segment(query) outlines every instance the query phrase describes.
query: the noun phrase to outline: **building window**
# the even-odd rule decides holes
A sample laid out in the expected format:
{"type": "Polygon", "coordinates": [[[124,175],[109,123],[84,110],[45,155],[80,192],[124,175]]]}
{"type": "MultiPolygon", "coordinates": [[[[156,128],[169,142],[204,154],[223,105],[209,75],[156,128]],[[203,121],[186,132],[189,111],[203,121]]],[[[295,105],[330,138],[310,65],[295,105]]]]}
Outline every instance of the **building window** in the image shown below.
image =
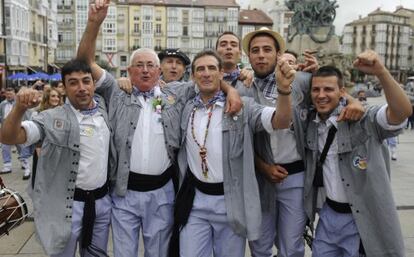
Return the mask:
{"type": "Polygon", "coordinates": [[[188,26],[183,26],[183,36],[188,36],[188,26]]]}
{"type": "Polygon", "coordinates": [[[120,65],[123,66],[127,66],[127,56],[122,55],[121,57],[120,55],[120,65]]]}
{"type": "Polygon", "coordinates": [[[161,35],[162,31],[161,28],[161,24],[156,24],[156,32],[155,30],[156,35],[161,35]]]}

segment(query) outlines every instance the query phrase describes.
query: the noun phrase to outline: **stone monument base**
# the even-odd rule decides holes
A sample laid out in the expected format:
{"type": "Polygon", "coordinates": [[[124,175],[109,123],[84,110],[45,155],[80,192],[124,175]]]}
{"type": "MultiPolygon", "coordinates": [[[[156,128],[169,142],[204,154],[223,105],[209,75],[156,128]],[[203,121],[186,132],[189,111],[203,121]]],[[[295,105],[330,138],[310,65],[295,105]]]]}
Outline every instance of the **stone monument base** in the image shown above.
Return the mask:
{"type": "MultiPolygon", "coordinates": [[[[313,50],[318,50],[318,54],[330,55],[331,54],[336,54],[340,52],[339,49],[340,48],[339,37],[335,35],[332,36],[328,41],[324,43],[320,43],[314,42],[312,38],[308,35],[306,34],[302,34],[304,35],[297,35],[289,42],[287,42],[287,49],[292,50],[299,54],[300,56],[306,49],[313,50]]],[[[314,36],[318,37],[318,35],[314,36]]]]}

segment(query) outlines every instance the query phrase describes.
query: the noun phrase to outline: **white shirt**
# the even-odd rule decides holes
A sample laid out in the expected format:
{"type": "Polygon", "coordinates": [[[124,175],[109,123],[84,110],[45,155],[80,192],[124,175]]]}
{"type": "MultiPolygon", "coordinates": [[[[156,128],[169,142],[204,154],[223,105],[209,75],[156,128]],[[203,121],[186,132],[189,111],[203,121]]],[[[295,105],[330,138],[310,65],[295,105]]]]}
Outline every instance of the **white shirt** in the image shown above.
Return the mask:
{"type": "Polygon", "coordinates": [[[289,128],[285,129],[275,130],[270,133],[271,145],[273,155],[273,159],[274,163],[281,164],[286,164],[294,162],[302,159],[297,149],[296,141],[295,132],[289,128]]]}
{"type": "MultiPolygon", "coordinates": [[[[76,187],[86,190],[92,190],[100,187],[104,185],[107,179],[107,169],[109,149],[110,132],[101,113],[98,112],[93,115],[83,115],[70,104],[72,110],[76,116],[79,123],[80,135],[80,157],[77,177],[76,182],[76,187]]],[[[26,140],[25,145],[30,145],[39,141],[40,139],[40,132],[38,126],[32,121],[23,121],[22,126],[26,132],[26,140]]]]}
{"type": "MultiPolygon", "coordinates": [[[[199,180],[206,183],[219,183],[223,182],[222,137],[222,127],[224,102],[217,102],[213,108],[211,119],[206,142],[207,156],[206,160],[208,169],[208,174],[207,179],[203,174],[201,166],[200,148],[199,147],[194,140],[192,135],[191,120],[191,116],[188,125],[186,139],[186,149],[188,165],[195,177],[199,180]]],[[[208,119],[208,115],[209,111],[203,108],[197,110],[194,116],[194,131],[197,142],[202,146],[204,142],[205,135],[208,119]]],[[[273,131],[271,122],[275,108],[266,107],[262,110],[261,121],[266,131],[273,131]]]]}
{"type": "Polygon", "coordinates": [[[7,102],[6,103],[4,109],[4,114],[3,121],[6,118],[11,111],[13,107],[14,103],[14,100],[11,104],[8,100],[3,100],[7,102]]]}
{"type": "Polygon", "coordinates": [[[143,96],[139,96],[138,98],[141,103],[142,107],[133,138],[131,151],[130,164],[130,170],[139,174],[154,175],[161,175],[171,164],[165,144],[164,134],[161,115],[156,112],[152,104],[153,98],[149,98],[145,101],[143,96]]]}
{"type": "MultiPolygon", "coordinates": [[[[130,171],[141,174],[152,175],[161,175],[171,164],[165,144],[163,127],[161,121],[161,114],[156,113],[152,105],[152,98],[145,100],[143,96],[139,96],[138,98],[142,106],[136,128],[134,134],[131,147],[130,166],[130,171]]],[[[106,73],[104,70],[101,77],[96,83],[96,87],[101,86],[106,77],[106,73]]]]}
{"type": "MultiPolygon", "coordinates": [[[[325,190],[326,188],[327,197],[335,201],[343,203],[347,203],[349,202],[345,192],[345,188],[342,182],[339,170],[338,151],[337,134],[336,134],[327,154],[327,156],[323,165],[323,179],[325,190]]],[[[336,123],[337,116],[332,116],[328,118],[325,122],[321,120],[318,114],[314,121],[318,124],[318,145],[319,153],[321,153],[324,147],[330,127],[333,126],[337,127],[337,121],[336,123]]],[[[387,104],[381,107],[376,116],[376,120],[381,127],[388,130],[394,130],[404,128],[406,121],[398,125],[389,125],[386,115],[387,104]]]]}

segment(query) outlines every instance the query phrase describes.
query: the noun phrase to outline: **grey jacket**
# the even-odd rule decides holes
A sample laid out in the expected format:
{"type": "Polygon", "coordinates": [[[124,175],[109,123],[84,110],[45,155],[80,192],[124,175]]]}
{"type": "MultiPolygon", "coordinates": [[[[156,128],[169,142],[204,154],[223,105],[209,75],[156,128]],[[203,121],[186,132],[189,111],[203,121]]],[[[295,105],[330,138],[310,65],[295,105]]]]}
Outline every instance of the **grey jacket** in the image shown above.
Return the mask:
{"type": "MultiPolygon", "coordinates": [[[[304,158],[304,141],[306,128],[307,124],[306,120],[310,109],[310,98],[309,94],[310,90],[310,84],[311,74],[303,72],[297,72],[295,79],[292,84],[292,97],[293,111],[292,115],[294,131],[295,131],[296,143],[299,154],[304,158]]],[[[276,198],[275,200],[275,184],[271,182],[260,171],[256,171],[256,175],[259,186],[262,208],[263,211],[268,212],[273,212],[275,209],[276,198]]],[[[266,163],[273,163],[274,160],[271,148],[270,137],[268,133],[264,132],[255,133],[255,151],[266,163]]],[[[252,86],[253,92],[246,88],[245,91],[238,91],[242,94],[251,96],[259,103],[268,106],[273,106],[276,104],[263,97],[263,92],[255,85],[252,86]]]]}
{"type": "MultiPolygon", "coordinates": [[[[264,107],[257,104],[250,98],[243,98],[244,105],[242,111],[242,113],[236,121],[231,117],[226,114],[223,115],[223,140],[222,145],[223,149],[223,173],[224,195],[227,213],[227,220],[235,232],[240,235],[246,237],[250,240],[258,239],[260,234],[261,219],[260,202],[258,187],[255,179],[254,164],[253,139],[253,133],[264,130],[261,120],[261,112],[264,107]]],[[[182,116],[181,124],[182,144],[178,156],[178,163],[180,168],[181,180],[184,176],[188,166],[186,152],[186,134],[191,113],[194,107],[194,101],[189,101],[185,107],[182,116]]]]}
{"type": "MultiPolygon", "coordinates": [[[[390,184],[390,166],[388,149],[383,143],[385,138],[398,135],[402,130],[392,131],[386,130],[379,126],[376,120],[376,115],[379,109],[378,105],[370,108],[359,122],[338,122],[337,140],[338,146],[339,170],[343,183],[362,242],[368,257],[399,257],[404,256],[403,238],[390,184]],[[362,159],[367,165],[357,165],[362,159]]],[[[315,168],[318,155],[318,138],[317,125],[313,120],[317,114],[313,113],[309,118],[309,124],[306,139],[306,158],[307,166],[304,191],[305,211],[312,222],[315,217],[315,189],[312,184],[315,172],[315,168]]]]}
{"type": "MultiPolygon", "coordinates": [[[[5,109],[7,102],[7,100],[3,100],[0,104],[0,123],[3,123],[3,120],[6,118],[5,109]]],[[[31,117],[32,112],[31,110],[27,110],[24,115],[22,119],[23,120],[29,120],[31,117]]],[[[14,107],[14,104],[13,105],[14,107]]]]}
{"type": "MultiPolygon", "coordinates": [[[[80,156],[80,138],[79,123],[69,104],[58,107],[41,112],[34,117],[33,121],[38,127],[41,133],[41,141],[43,141],[41,148],[42,153],[39,157],[33,191],[29,186],[29,192],[32,198],[34,209],[34,219],[37,233],[45,250],[48,255],[57,254],[63,251],[71,236],[72,212],[73,200],[80,156]]],[[[99,109],[109,128],[109,123],[104,101],[100,98],[99,103],[99,109]]],[[[112,150],[109,156],[109,165],[113,163],[114,158],[112,150]]],[[[108,165],[108,172],[112,167],[108,165]]]]}
{"type": "MultiPolygon", "coordinates": [[[[116,81],[110,74],[106,72],[106,77],[101,86],[96,89],[96,92],[100,93],[105,99],[108,105],[109,117],[111,124],[113,128],[115,147],[117,154],[117,163],[116,172],[111,173],[110,179],[112,187],[117,195],[122,196],[126,195],[130,166],[131,148],[134,134],[137,124],[142,106],[137,96],[126,93],[119,88],[116,81]]],[[[163,94],[162,101],[164,105],[161,114],[165,141],[165,145],[169,157],[172,163],[176,164],[176,156],[179,148],[181,135],[180,132],[180,119],[182,110],[186,101],[195,94],[193,84],[191,83],[178,83],[171,83],[162,89],[163,94]]]]}

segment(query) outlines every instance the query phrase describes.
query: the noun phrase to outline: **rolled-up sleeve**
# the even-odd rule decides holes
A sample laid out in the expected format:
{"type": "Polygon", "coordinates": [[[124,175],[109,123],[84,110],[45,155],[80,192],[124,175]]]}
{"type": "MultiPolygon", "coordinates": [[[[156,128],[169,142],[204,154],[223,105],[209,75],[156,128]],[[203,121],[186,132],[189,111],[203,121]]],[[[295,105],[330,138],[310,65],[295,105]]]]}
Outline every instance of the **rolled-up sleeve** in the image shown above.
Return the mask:
{"type": "Polygon", "coordinates": [[[388,104],[384,105],[378,110],[376,117],[376,119],[378,123],[383,129],[388,130],[397,130],[401,129],[405,127],[407,122],[407,119],[405,119],[402,123],[395,125],[389,124],[387,117],[386,110],[387,112],[388,104]]]}
{"type": "Polygon", "coordinates": [[[105,70],[102,69],[103,73],[101,77],[98,81],[96,81],[95,85],[96,87],[100,87],[103,83],[105,80],[107,75],[105,70]]]}
{"type": "Polygon", "coordinates": [[[272,123],[272,119],[276,109],[272,107],[266,107],[262,109],[261,119],[262,123],[265,130],[269,133],[273,132],[274,130],[272,123]]]}
{"type": "Polygon", "coordinates": [[[40,140],[41,136],[40,130],[38,126],[35,122],[31,121],[23,121],[21,125],[24,130],[25,130],[26,134],[26,142],[21,145],[25,147],[28,146],[29,146],[36,143],[40,140]]]}

